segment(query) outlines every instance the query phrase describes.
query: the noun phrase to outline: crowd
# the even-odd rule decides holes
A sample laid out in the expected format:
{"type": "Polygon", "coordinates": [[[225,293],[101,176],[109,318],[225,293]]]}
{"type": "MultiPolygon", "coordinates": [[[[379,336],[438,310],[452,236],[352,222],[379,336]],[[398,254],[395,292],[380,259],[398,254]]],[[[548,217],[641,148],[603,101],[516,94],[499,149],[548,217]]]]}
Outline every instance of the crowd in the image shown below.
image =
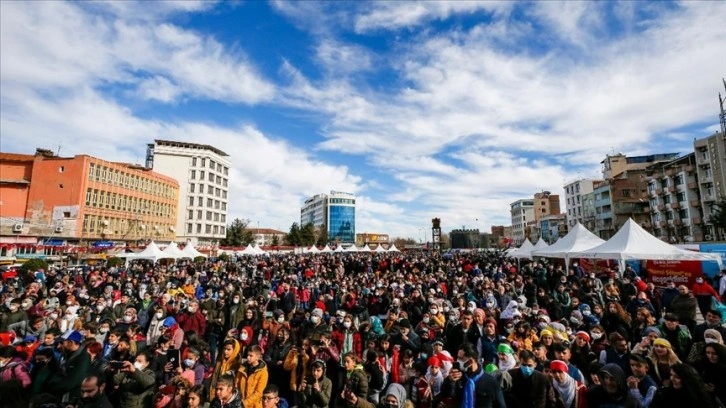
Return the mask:
{"type": "Polygon", "coordinates": [[[726,275],[711,284],[700,277],[692,287],[672,284],[655,288],[644,271],[586,271],[580,266],[537,261],[519,265],[498,253],[433,254],[419,253],[273,255],[202,263],[151,264],[140,261],[125,268],[65,267],[33,272],[0,284],[0,407],[236,408],[309,407],[403,408],[484,407],[590,408],[605,407],[722,407],[726,397],[726,331],[721,310],[712,304],[725,290],[726,275]],[[696,318],[699,311],[705,320],[699,324],[696,318]]]}

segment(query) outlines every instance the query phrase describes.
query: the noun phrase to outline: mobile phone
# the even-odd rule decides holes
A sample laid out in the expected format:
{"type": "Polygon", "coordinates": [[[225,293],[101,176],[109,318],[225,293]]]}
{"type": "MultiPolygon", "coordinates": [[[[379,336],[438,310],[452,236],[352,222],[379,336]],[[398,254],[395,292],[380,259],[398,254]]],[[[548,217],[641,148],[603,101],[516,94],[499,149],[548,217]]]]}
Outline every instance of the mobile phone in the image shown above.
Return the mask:
{"type": "Polygon", "coordinates": [[[110,361],[109,365],[112,369],[116,370],[120,369],[124,367],[124,362],[122,361],[110,361]]]}
{"type": "Polygon", "coordinates": [[[170,348],[167,352],[168,362],[171,363],[174,370],[181,367],[181,350],[171,349],[170,348]]]}
{"type": "Polygon", "coordinates": [[[273,312],[268,312],[270,311],[266,312],[265,311],[264,316],[266,318],[272,318],[273,316],[273,312]]]}

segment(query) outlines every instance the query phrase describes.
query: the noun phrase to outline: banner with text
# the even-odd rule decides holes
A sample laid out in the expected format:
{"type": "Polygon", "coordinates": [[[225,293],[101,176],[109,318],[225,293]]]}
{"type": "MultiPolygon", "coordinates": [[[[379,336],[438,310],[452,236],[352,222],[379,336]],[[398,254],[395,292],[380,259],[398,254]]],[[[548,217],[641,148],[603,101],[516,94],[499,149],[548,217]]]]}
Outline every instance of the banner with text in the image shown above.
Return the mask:
{"type": "Polygon", "coordinates": [[[658,286],[665,286],[668,282],[672,281],[677,285],[684,284],[689,287],[693,285],[697,277],[703,276],[701,261],[681,261],[659,260],[649,260],[645,262],[648,273],[648,280],[658,286]]]}

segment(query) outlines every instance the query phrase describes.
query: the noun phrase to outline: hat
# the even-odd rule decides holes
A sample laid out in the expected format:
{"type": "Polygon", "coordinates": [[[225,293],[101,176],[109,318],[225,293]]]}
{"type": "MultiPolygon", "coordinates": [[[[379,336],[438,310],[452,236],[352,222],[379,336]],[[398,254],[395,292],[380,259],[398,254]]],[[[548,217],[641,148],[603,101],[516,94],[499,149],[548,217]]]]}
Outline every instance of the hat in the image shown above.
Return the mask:
{"type": "Polygon", "coordinates": [[[444,342],[440,339],[436,339],[433,343],[433,345],[439,345],[443,346],[444,344],[444,342]]]}
{"type": "Polygon", "coordinates": [[[553,332],[551,330],[545,329],[540,332],[540,337],[549,336],[550,336],[554,337],[553,332]]]}
{"type": "Polygon", "coordinates": [[[411,324],[409,320],[404,318],[399,321],[399,327],[402,328],[411,328],[411,324]]]}
{"type": "Polygon", "coordinates": [[[175,319],[173,317],[169,316],[170,317],[165,318],[162,325],[164,326],[162,327],[168,328],[173,326],[177,323],[175,319]]]}
{"type": "Polygon", "coordinates": [[[662,333],[659,328],[658,328],[654,326],[648,326],[644,331],[644,333],[646,336],[652,333],[655,333],[658,337],[662,337],[662,333]]]}
{"type": "Polygon", "coordinates": [[[441,368],[442,365],[440,359],[435,356],[431,356],[427,361],[428,366],[433,366],[441,368]]]}
{"type": "Polygon", "coordinates": [[[37,341],[37,337],[33,335],[26,335],[23,341],[27,343],[33,343],[37,341]]]}
{"type": "Polygon", "coordinates": [[[567,364],[563,361],[559,360],[555,360],[551,362],[549,367],[551,371],[561,371],[566,373],[568,372],[568,368],[567,364]]]}
{"type": "Polygon", "coordinates": [[[704,338],[707,338],[706,337],[715,339],[717,343],[722,344],[723,344],[723,340],[722,336],[720,332],[714,329],[706,329],[704,333],[704,338]]]}
{"type": "Polygon", "coordinates": [[[508,354],[512,354],[514,353],[512,348],[509,344],[503,343],[502,343],[498,345],[497,350],[499,353],[508,354]]]}
{"type": "Polygon", "coordinates": [[[583,331],[578,331],[575,336],[583,339],[587,342],[589,343],[590,341],[590,336],[587,332],[583,331]]]}
{"type": "Polygon", "coordinates": [[[71,341],[80,344],[83,340],[83,335],[79,332],[74,330],[70,330],[65,333],[60,337],[64,340],[66,340],[71,341]]]}
{"type": "Polygon", "coordinates": [[[322,319],[323,317],[323,313],[322,309],[318,308],[313,309],[313,310],[311,314],[312,316],[316,316],[322,319]]]}
{"type": "Polygon", "coordinates": [[[495,365],[491,363],[485,366],[485,372],[488,373],[492,373],[498,370],[498,367],[495,365]]]}
{"type": "Polygon", "coordinates": [[[663,346],[669,349],[672,349],[672,345],[671,344],[668,340],[662,338],[658,338],[653,341],[654,346],[663,346]]]}

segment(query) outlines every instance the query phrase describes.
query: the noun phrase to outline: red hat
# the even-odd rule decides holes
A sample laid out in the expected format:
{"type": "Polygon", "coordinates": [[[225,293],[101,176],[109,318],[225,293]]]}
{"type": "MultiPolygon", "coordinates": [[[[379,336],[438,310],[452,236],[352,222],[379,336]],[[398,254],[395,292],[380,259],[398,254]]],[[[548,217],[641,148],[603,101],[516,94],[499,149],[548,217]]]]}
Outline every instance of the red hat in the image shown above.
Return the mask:
{"type": "Polygon", "coordinates": [[[568,368],[566,363],[563,361],[559,360],[555,360],[550,363],[550,370],[553,371],[557,371],[568,372],[568,368]]]}
{"type": "Polygon", "coordinates": [[[589,334],[587,332],[583,331],[579,331],[576,333],[576,337],[580,337],[584,339],[585,341],[589,343],[591,339],[589,334]]]}
{"type": "Polygon", "coordinates": [[[428,366],[430,366],[441,367],[441,363],[440,359],[435,356],[433,356],[429,358],[427,362],[428,366]]]}

